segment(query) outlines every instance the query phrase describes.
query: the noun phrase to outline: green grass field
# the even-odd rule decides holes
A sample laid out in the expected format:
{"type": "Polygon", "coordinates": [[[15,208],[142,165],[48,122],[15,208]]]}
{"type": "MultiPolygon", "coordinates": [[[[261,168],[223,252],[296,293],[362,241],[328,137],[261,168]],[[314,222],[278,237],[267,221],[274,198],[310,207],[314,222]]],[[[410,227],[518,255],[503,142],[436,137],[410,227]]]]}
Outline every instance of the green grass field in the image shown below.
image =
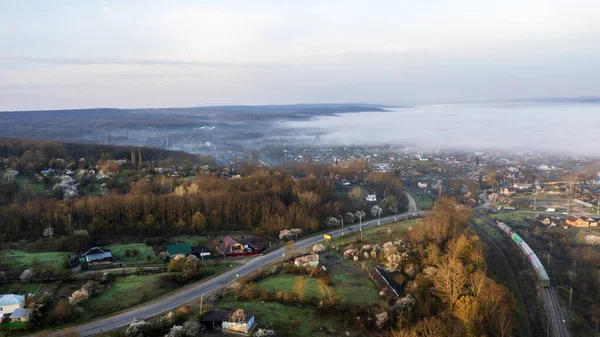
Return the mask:
{"type": "Polygon", "coordinates": [[[20,294],[26,294],[35,293],[39,289],[53,289],[57,284],[49,284],[29,283],[2,283],[0,286],[0,294],[7,294],[11,293],[20,294]]]}
{"type": "Polygon", "coordinates": [[[30,190],[36,193],[42,192],[46,189],[44,185],[40,183],[32,181],[32,180],[25,176],[21,175],[16,177],[16,182],[21,190],[24,190],[25,186],[30,190]]]}
{"type": "MultiPolygon", "coordinates": [[[[335,274],[333,277],[334,283],[333,287],[334,293],[347,303],[373,304],[380,301],[379,291],[373,282],[365,276],[358,279],[355,275],[335,274]]],[[[303,282],[304,286],[304,297],[320,297],[325,294],[320,290],[316,279],[305,276],[301,276],[286,274],[271,276],[262,280],[254,285],[259,289],[265,289],[272,293],[275,293],[280,290],[293,292],[298,282],[303,282]]]]}
{"type": "Polygon", "coordinates": [[[58,269],[62,268],[66,257],[69,255],[65,252],[47,252],[31,253],[15,250],[0,251],[0,259],[4,268],[11,269],[21,269],[32,265],[35,259],[39,264],[51,265],[58,269]]]}
{"type": "Polygon", "coordinates": [[[112,253],[116,260],[120,262],[140,262],[147,261],[160,262],[158,257],[151,246],[148,246],[142,243],[135,243],[133,244],[118,244],[107,246],[106,248],[111,250],[112,253]],[[129,255],[131,256],[127,256],[127,250],[129,250],[129,255]],[[149,255],[150,259],[147,258],[149,255]]]}
{"type": "MultiPolygon", "coordinates": [[[[114,313],[150,300],[154,299],[171,291],[173,289],[165,289],[160,287],[159,279],[163,273],[148,275],[131,275],[117,278],[109,288],[96,297],[91,297],[89,301],[85,306],[86,312],[83,318],[84,321],[89,319],[114,313]]],[[[218,264],[204,266],[204,270],[209,273],[205,277],[210,277],[223,272],[231,268],[236,266],[236,264],[218,264]]],[[[200,279],[194,282],[201,282],[200,279]]]]}
{"type": "Polygon", "coordinates": [[[23,322],[7,322],[9,323],[0,324],[0,330],[6,330],[19,329],[23,328],[25,323],[23,322]]]}
{"type": "MultiPolygon", "coordinates": [[[[289,306],[274,302],[241,302],[236,300],[231,296],[227,296],[217,303],[218,307],[235,309],[242,308],[254,314],[258,326],[262,328],[273,328],[282,335],[287,336],[307,337],[318,336],[331,336],[331,332],[336,330],[336,320],[329,316],[321,315],[317,316],[316,311],[312,308],[289,306]],[[329,332],[322,331],[322,328],[326,328],[329,332]]],[[[332,335],[342,335],[342,331],[336,331],[340,333],[332,335]]]]}
{"type": "MultiPolygon", "coordinates": [[[[388,225],[386,224],[379,226],[375,224],[363,228],[363,241],[366,243],[383,243],[394,239],[402,235],[408,231],[408,229],[417,223],[418,219],[413,219],[390,224],[391,233],[388,233],[388,225]]],[[[344,236],[339,236],[332,239],[330,243],[331,245],[344,246],[354,242],[355,238],[360,237],[360,230],[355,230],[350,232],[346,232],[344,236]]]]}
{"type": "Polygon", "coordinates": [[[526,218],[534,216],[532,214],[524,213],[510,212],[512,213],[494,213],[490,215],[500,221],[507,223],[508,226],[512,225],[518,227],[529,227],[529,223],[526,220],[526,218]]]}
{"type": "Polygon", "coordinates": [[[379,295],[379,290],[375,284],[366,275],[362,278],[342,278],[338,277],[346,275],[338,275],[337,279],[335,274],[333,278],[334,284],[334,288],[338,296],[343,299],[347,303],[355,303],[368,305],[378,303],[381,299],[379,295]]]}
{"type": "Polygon", "coordinates": [[[417,207],[422,210],[425,209],[430,209],[432,208],[435,201],[431,198],[423,195],[412,194],[417,204],[417,207]]]}
{"type": "Polygon", "coordinates": [[[255,284],[256,288],[261,289],[265,289],[273,293],[275,293],[280,290],[294,292],[294,288],[299,281],[303,282],[305,294],[306,297],[320,297],[320,292],[316,279],[305,276],[301,276],[286,274],[279,275],[268,277],[255,284]]]}
{"type": "Polygon", "coordinates": [[[185,242],[189,243],[193,246],[199,244],[204,244],[208,242],[208,237],[204,236],[180,236],[178,237],[174,237],[169,240],[170,243],[181,243],[185,242]]]}
{"type": "Polygon", "coordinates": [[[116,279],[113,283],[111,287],[95,297],[91,297],[89,301],[85,306],[85,318],[90,318],[108,315],[155,298],[168,292],[169,290],[159,288],[159,282],[160,274],[155,274],[151,275],[132,275],[116,279]]]}

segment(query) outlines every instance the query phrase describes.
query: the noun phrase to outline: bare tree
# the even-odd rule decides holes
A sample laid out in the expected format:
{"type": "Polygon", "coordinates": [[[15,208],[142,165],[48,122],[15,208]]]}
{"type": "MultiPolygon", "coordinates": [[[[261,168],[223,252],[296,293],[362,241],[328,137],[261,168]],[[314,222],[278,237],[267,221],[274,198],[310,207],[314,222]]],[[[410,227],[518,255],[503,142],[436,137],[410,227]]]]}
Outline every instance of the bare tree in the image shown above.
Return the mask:
{"type": "Polygon", "coordinates": [[[465,286],[467,283],[467,274],[465,268],[459,260],[454,258],[450,258],[440,263],[440,264],[434,278],[434,284],[436,289],[440,295],[446,302],[452,306],[466,291],[465,286]]]}

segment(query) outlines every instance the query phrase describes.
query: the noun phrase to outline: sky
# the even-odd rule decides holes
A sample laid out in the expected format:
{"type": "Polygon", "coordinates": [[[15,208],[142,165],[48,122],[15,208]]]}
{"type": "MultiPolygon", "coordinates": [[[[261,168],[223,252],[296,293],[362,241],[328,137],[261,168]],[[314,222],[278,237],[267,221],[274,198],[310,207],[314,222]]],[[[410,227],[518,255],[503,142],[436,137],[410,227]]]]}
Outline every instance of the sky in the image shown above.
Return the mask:
{"type": "Polygon", "coordinates": [[[232,104],[281,104],[305,102],[358,102],[388,104],[436,103],[470,100],[496,100],[532,97],[600,96],[600,0],[517,0],[492,1],[466,0],[378,1],[328,0],[176,1],[159,0],[129,1],[61,0],[5,0],[0,5],[0,110],[16,110],[115,107],[119,108],[168,107],[232,104]]]}

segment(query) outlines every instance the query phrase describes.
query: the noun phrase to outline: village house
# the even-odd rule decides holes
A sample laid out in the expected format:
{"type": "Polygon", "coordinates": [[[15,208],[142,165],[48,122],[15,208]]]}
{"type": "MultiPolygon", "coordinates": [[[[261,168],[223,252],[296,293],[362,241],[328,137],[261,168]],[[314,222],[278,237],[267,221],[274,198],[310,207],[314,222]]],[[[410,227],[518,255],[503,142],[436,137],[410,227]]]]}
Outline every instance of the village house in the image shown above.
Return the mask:
{"type": "Polygon", "coordinates": [[[92,247],[94,248],[89,249],[81,254],[79,254],[79,259],[82,263],[85,262],[89,264],[92,263],[113,262],[113,259],[111,251],[107,249],[96,247],[92,247]]]}
{"type": "Polygon", "coordinates": [[[588,217],[580,217],[568,216],[566,219],[566,223],[571,226],[575,227],[586,228],[592,226],[597,226],[597,222],[594,220],[588,217]]]}
{"type": "Polygon", "coordinates": [[[242,309],[237,309],[236,311],[229,315],[227,320],[222,322],[222,327],[223,331],[229,331],[242,333],[249,334],[254,327],[254,315],[245,311],[242,309]]]}
{"type": "Polygon", "coordinates": [[[264,248],[246,239],[241,239],[237,240],[230,236],[226,236],[223,240],[220,248],[224,255],[229,256],[237,256],[254,255],[264,251],[264,248]]]}
{"type": "Polygon", "coordinates": [[[510,187],[506,187],[508,188],[504,188],[502,192],[503,192],[504,195],[509,196],[510,196],[516,193],[515,189],[510,187]]]}
{"type": "Polygon", "coordinates": [[[2,322],[4,318],[9,316],[13,314],[17,309],[23,308],[24,302],[26,297],[21,295],[7,294],[0,294],[0,322],[2,322]]]}
{"type": "Polygon", "coordinates": [[[225,332],[232,332],[244,334],[249,334],[255,326],[255,319],[253,314],[247,312],[242,309],[233,310],[229,309],[221,309],[217,310],[214,310],[201,317],[200,322],[202,324],[209,329],[213,329],[217,330],[220,329],[225,332]]]}
{"type": "Polygon", "coordinates": [[[376,195],[374,194],[369,195],[365,196],[365,201],[370,202],[376,202],[377,200],[376,195]]]}
{"type": "Polygon", "coordinates": [[[294,260],[294,264],[299,267],[306,266],[314,267],[318,267],[319,265],[319,255],[317,254],[310,254],[304,256],[298,257],[294,260]]]}
{"type": "Polygon", "coordinates": [[[177,244],[169,244],[167,247],[167,252],[170,258],[172,258],[178,255],[184,255],[186,256],[191,254],[199,258],[204,258],[209,256],[212,254],[208,248],[201,246],[193,246],[189,243],[179,243],[177,244]]]}
{"type": "Polygon", "coordinates": [[[221,249],[225,255],[236,254],[243,254],[245,251],[243,244],[240,243],[230,236],[226,236],[223,240],[221,244],[221,249]]]}
{"type": "Polygon", "coordinates": [[[192,250],[191,247],[190,243],[181,243],[177,244],[169,244],[167,247],[167,254],[168,252],[170,258],[172,258],[176,256],[181,254],[186,256],[190,254],[192,250]]]}
{"type": "Polygon", "coordinates": [[[78,272],[82,269],[82,265],[87,268],[94,264],[113,263],[114,259],[110,250],[104,248],[96,247],[92,247],[83,250],[78,253],[70,255],[69,266],[73,272],[78,272]]]}

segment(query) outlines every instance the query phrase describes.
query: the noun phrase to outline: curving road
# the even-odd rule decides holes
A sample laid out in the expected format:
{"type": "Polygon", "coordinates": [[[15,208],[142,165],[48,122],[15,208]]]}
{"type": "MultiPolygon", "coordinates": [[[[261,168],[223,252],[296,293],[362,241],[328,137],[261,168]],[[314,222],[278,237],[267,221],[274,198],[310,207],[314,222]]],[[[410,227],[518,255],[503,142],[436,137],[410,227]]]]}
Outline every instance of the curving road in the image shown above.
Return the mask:
{"type": "MultiPolygon", "coordinates": [[[[286,248],[281,248],[264,255],[261,255],[234,269],[198,284],[183,288],[175,293],[132,308],[119,314],[73,327],[83,336],[89,336],[127,326],[135,320],[146,319],[163,314],[200,298],[202,294],[211,294],[226,287],[238,277],[246,276],[259,269],[267,267],[279,261],[286,248]]],[[[381,224],[403,220],[415,216],[421,216],[425,213],[418,211],[415,200],[410,194],[406,193],[409,203],[409,212],[379,219],[381,224]]],[[[324,240],[323,236],[313,236],[296,242],[296,250],[308,248],[315,244],[324,240]]],[[[342,235],[342,228],[328,232],[333,238],[342,235]]],[[[359,224],[344,227],[344,232],[359,230],[359,224]]],[[[378,223],[378,219],[364,222],[363,227],[367,228],[378,223]]]]}

